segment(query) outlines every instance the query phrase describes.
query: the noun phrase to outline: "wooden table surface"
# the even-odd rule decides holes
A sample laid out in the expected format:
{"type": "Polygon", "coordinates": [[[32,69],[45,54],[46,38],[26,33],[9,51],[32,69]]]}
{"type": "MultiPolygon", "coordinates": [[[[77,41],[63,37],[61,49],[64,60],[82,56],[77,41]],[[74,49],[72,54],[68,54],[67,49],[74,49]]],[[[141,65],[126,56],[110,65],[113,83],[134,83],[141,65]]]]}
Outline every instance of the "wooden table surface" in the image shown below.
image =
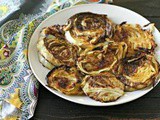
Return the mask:
{"type": "MultiPolygon", "coordinates": [[[[93,107],[76,104],[63,99],[51,93],[47,90],[41,85],[40,84],[39,94],[39,98],[34,117],[30,120],[103,120],[112,119],[110,120],[119,119],[160,119],[160,84],[159,84],[150,92],[144,96],[134,101],[124,104],[116,106],[106,107],[93,107]]],[[[145,17],[150,21],[155,23],[157,28],[160,29],[160,0],[114,0],[114,5],[122,6],[126,8],[130,9],[140,14],[145,17]]],[[[26,13],[28,13],[33,10],[35,5],[40,1],[38,0],[32,0],[32,1],[28,6],[24,6],[24,7],[22,11],[26,11],[26,13]],[[29,8],[27,7],[30,6],[29,8]]],[[[13,19],[16,15],[17,17],[19,12],[17,12],[10,18],[8,19],[13,19]]],[[[45,0],[40,0],[41,3],[45,0]]]]}
{"type": "MultiPolygon", "coordinates": [[[[116,106],[106,107],[92,107],[76,104],[63,99],[51,93],[42,86],[40,86],[38,103],[33,120],[69,120],[67,119],[74,120],[94,120],[121,119],[160,119],[160,84],[159,84],[150,92],[144,96],[134,101],[124,104],[116,106]]],[[[114,0],[114,5],[122,6],[126,8],[130,9],[140,14],[148,19],[152,22],[156,23],[156,27],[160,29],[160,0],[114,0]]]]}

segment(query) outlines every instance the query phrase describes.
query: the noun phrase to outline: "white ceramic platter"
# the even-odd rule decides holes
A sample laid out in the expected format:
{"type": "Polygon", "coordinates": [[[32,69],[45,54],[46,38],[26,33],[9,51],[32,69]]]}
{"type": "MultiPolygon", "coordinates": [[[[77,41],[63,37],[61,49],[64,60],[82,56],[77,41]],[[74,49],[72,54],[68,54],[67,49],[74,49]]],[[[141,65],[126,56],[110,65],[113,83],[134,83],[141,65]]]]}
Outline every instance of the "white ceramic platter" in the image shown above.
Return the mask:
{"type": "MultiPolygon", "coordinates": [[[[65,95],[46,86],[47,84],[45,78],[49,70],[42,66],[43,65],[39,62],[38,57],[36,45],[39,37],[39,34],[42,29],[43,28],[47,26],[51,26],[55,24],[65,24],[68,18],[77,13],[84,12],[90,12],[102,14],[106,14],[111,20],[118,24],[124,21],[128,21],[126,22],[129,23],[136,24],[137,23],[143,26],[149,23],[149,21],[140,15],[132,11],[125,8],[120,7],[112,5],[102,4],[87,4],[85,5],[81,5],[62,10],[56,13],[49,17],[40,24],[34,32],[30,40],[28,55],[29,59],[30,66],[34,74],[41,84],[47,89],[54,94],[60,97],[73,102],[86,105],[95,106],[111,106],[125,103],[131,101],[132,101],[144,95],[154,88],[152,87],[148,87],[148,88],[132,92],[128,92],[122,97],[116,101],[113,102],[103,103],[96,101],[93,100],[86,96],[69,96],[65,95]]],[[[160,53],[160,47],[159,49],[160,43],[160,34],[157,29],[155,29],[153,34],[155,38],[155,40],[158,45],[157,49],[156,50],[156,55],[158,59],[160,63],[160,57],[158,58],[158,53],[160,53]]]]}

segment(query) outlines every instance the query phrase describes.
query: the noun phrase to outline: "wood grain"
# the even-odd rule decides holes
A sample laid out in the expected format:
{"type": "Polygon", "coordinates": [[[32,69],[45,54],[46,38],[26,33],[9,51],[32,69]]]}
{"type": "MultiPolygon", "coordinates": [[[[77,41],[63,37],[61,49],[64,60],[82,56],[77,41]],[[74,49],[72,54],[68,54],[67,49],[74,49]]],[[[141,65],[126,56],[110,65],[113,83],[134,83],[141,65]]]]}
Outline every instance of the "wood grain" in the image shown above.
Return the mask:
{"type": "Polygon", "coordinates": [[[144,96],[132,102],[130,102],[126,104],[116,106],[108,107],[93,107],[76,104],[65,100],[61,98],[54,95],[47,90],[42,86],[41,85],[40,90],[39,99],[37,109],[36,107],[35,117],[32,119],[35,120],[39,118],[48,120],[51,119],[77,119],[75,120],[84,119],[90,120],[108,119],[127,118],[160,118],[160,107],[157,106],[160,104],[160,95],[158,94],[157,93],[160,88],[160,86],[155,87],[151,92],[144,96]]]}
{"type": "Polygon", "coordinates": [[[126,8],[130,9],[146,17],[159,17],[160,15],[160,11],[159,13],[160,7],[160,0],[114,0],[114,3],[113,4],[125,7],[126,8]]]}

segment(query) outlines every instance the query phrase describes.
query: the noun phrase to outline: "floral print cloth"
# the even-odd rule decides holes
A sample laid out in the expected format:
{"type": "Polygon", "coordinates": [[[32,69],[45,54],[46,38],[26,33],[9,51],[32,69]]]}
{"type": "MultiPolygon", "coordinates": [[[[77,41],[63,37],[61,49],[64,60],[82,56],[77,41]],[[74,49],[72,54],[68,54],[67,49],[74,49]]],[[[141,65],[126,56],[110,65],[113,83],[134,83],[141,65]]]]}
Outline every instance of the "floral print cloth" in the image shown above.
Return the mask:
{"type": "MultiPolygon", "coordinates": [[[[47,11],[44,15],[37,18],[29,22],[23,19],[23,20],[20,19],[16,20],[12,20],[4,24],[0,29],[0,119],[3,120],[26,120],[32,117],[34,113],[37,102],[38,96],[38,90],[39,84],[32,72],[29,65],[27,55],[27,50],[29,42],[30,39],[34,31],[37,27],[44,19],[53,14],[58,10],[78,4],[84,4],[92,2],[92,0],[56,0],[52,2],[47,11]]],[[[19,9],[20,3],[24,3],[23,2],[22,0],[9,0],[10,2],[0,0],[0,21],[10,14],[11,13],[18,9],[19,9]]],[[[107,2],[101,0],[97,2],[107,2]]]]}
{"type": "Polygon", "coordinates": [[[20,8],[20,4],[21,6],[24,2],[24,0],[0,0],[0,21],[1,21],[7,17],[7,16],[16,11],[20,8]]]}

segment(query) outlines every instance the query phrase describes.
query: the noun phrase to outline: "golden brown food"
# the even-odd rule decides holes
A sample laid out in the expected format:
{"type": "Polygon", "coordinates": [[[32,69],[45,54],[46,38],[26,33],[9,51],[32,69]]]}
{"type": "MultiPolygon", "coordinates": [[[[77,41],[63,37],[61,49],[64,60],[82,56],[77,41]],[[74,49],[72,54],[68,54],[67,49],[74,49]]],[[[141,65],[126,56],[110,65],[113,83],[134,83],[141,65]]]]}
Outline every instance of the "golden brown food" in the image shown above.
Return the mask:
{"type": "Polygon", "coordinates": [[[64,33],[62,26],[57,25],[50,27],[46,28],[45,27],[41,33],[41,36],[37,44],[37,46],[39,54],[39,59],[42,64],[46,67],[50,69],[51,69],[55,66],[66,65],[70,66],[74,66],[76,63],[77,56],[78,52],[78,47],[70,44],[69,42],[65,40],[64,33]]]}
{"type": "Polygon", "coordinates": [[[127,52],[127,56],[131,56],[135,54],[135,52],[140,51],[144,51],[153,52],[156,46],[156,42],[155,44],[154,39],[152,32],[153,31],[147,30],[143,30],[141,26],[138,24],[135,25],[131,24],[120,24],[122,25],[117,25],[115,31],[115,33],[112,39],[108,39],[106,40],[117,42],[125,42],[127,44],[128,48],[127,52]]]}
{"type": "Polygon", "coordinates": [[[84,79],[82,84],[82,88],[85,94],[89,96],[91,98],[97,101],[104,102],[108,102],[117,100],[119,97],[123,96],[124,92],[124,84],[122,84],[119,80],[118,81],[114,75],[108,72],[103,72],[105,73],[101,73],[96,75],[87,75],[84,79]]]}
{"type": "Polygon", "coordinates": [[[159,63],[158,63],[153,55],[149,54],[139,53],[141,54],[135,54],[137,55],[128,58],[124,58],[121,62],[119,62],[115,68],[115,73],[117,74],[117,78],[125,84],[125,91],[132,91],[144,88],[154,83],[159,73],[159,63]]]}
{"type": "Polygon", "coordinates": [[[66,34],[65,34],[67,39],[76,45],[83,47],[91,47],[95,44],[96,44],[100,41],[106,37],[112,37],[114,29],[114,26],[112,22],[108,19],[106,15],[94,14],[95,13],[85,12],[84,13],[80,13],[75,15],[70,18],[69,18],[67,26],[65,28],[66,34]]]}
{"type": "Polygon", "coordinates": [[[81,76],[79,72],[75,67],[61,66],[59,67],[57,67],[53,69],[49,72],[47,76],[47,80],[48,86],[56,90],[68,95],[82,95],[83,93],[82,89],[81,88],[81,83],[82,81],[81,76]]]}
{"type": "MultiPolygon", "coordinates": [[[[125,92],[138,90],[145,88],[155,83],[158,77],[160,69],[160,66],[156,59],[154,55],[154,51],[157,45],[154,40],[153,31],[150,29],[143,28],[138,24],[128,24],[124,22],[117,25],[110,20],[106,15],[92,13],[88,12],[80,13],[74,15],[68,19],[68,23],[65,25],[56,25],[49,27],[44,28],[40,34],[40,38],[37,44],[39,59],[42,64],[46,67],[51,70],[47,75],[47,82],[49,87],[68,95],[86,95],[93,99],[97,101],[103,102],[107,102],[114,101],[123,96],[125,92]]],[[[154,28],[153,24],[149,24],[145,26],[154,28]]]]}
{"type": "Polygon", "coordinates": [[[118,44],[112,43],[114,44],[110,43],[112,44],[108,44],[108,46],[105,46],[101,48],[100,47],[96,48],[91,51],[86,52],[86,53],[81,55],[78,59],[78,60],[77,64],[79,69],[83,72],[87,74],[96,74],[100,73],[104,71],[110,71],[118,60],[119,60],[125,56],[126,47],[125,44],[118,44]]]}

